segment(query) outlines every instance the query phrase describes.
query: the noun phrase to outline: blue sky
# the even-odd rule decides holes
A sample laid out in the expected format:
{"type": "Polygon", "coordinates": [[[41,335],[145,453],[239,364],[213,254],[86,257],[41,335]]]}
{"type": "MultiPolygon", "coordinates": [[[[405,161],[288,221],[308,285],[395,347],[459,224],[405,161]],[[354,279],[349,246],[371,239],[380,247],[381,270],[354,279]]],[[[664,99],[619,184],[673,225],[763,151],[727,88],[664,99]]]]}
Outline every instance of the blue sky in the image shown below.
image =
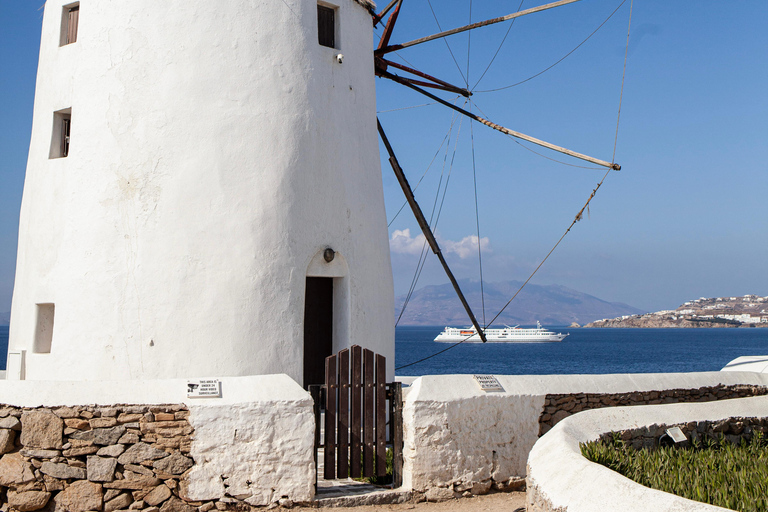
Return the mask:
{"type": "MultiPolygon", "coordinates": [[[[533,280],[539,284],[561,284],[599,297],[650,310],[670,308],[698,296],[768,294],[768,54],[768,1],[635,1],[616,158],[624,170],[610,174],[591,205],[589,216],[577,224],[533,280]]],[[[429,217],[441,177],[450,177],[436,231],[457,277],[479,279],[477,228],[472,156],[472,137],[485,280],[526,279],[571,222],[604,172],[555,163],[525,149],[578,166],[582,163],[529,145],[524,147],[486,127],[457,118],[444,106],[433,105],[401,110],[431,101],[381,78],[377,82],[378,115],[413,186],[425,174],[415,194],[429,217]],[[442,144],[453,124],[449,143],[442,144]]],[[[427,43],[401,51],[399,55],[414,67],[461,86],[468,82],[474,91],[471,108],[503,126],[609,161],[613,152],[630,2],[626,1],[603,27],[576,51],[552,69],[520,85],[495,92],[481,92],[523,81],[553,64],[577,46],[621,4],[621,0],[583,0],[577,3],[477,31],[427,43]],[[509,34],[485,76],[477,83],[508,30],[509,34]]],[[[10,308],[16,252],[17,227],[30,132],[43,0],[2,0],[6,15],[0,21],[4,42],[0,49],[0,197],[0,312],[10,308]]],[[[437,23],[427,0],[406,0],[392,42],[402,42],[426,35],[463,24],[474,21],[517,11],[521,0],[432,0],[437,23]]],[[[412,215],[406,208],[389,226],[396,294],[405,293],[411,283],[422,244],[412,215]]],[[[388,220],[392,220],[404,200],[385,158],[381,160],[388,220]]],[[[417,286],[448,282],[434,257],[429,258],[417,286]]],[[[523,0],[523,10],[545,2],[523,0]]]]}

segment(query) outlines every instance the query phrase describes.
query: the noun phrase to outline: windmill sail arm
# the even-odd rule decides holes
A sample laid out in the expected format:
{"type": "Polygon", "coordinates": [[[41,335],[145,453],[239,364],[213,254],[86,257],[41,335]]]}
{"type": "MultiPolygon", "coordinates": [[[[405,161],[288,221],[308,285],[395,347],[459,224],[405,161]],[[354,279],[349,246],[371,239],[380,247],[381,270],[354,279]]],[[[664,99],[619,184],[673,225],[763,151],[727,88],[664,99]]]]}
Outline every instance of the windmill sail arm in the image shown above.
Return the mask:
{"type": "Polygon", "coordinates": [[[411,188],[402,170],[386,135],[380,123],[377,118],[377,125],[379,133],[389,155],[389,161],[401,187],[423,233],[432,250],[438,258],[455,290],[471,321],[482,341],[485,343],[486,339],[484,331],[480,326],[477,320],[464,296],[443,255],[428,223],[415,199],[411,188]]]}
{"type": "Polygon", "coordinates": [[[452,104],[396,75],[386,72],[381,72],[380,76],[387,78],[406,86],[472,119],[503,133],[511,136],[570,156],[579,159],[604,167],[617,171],[621,169],[621,165],[611,162],[609,162],[582,154],[507,128],[492,122],[462,108],[452,104]]]}
{"type": "Polygon", "coordinates": [[[526,15],[577,2],[578,0],[560,0],[551,3],[531,8],[504,16],[483,21],[460,27],[428,36],[404,43],[393,45],[388,45],[376,51],[376,55],[381,55],[426,42],[445,37],[470,30],[506,21],[526,15]]]}

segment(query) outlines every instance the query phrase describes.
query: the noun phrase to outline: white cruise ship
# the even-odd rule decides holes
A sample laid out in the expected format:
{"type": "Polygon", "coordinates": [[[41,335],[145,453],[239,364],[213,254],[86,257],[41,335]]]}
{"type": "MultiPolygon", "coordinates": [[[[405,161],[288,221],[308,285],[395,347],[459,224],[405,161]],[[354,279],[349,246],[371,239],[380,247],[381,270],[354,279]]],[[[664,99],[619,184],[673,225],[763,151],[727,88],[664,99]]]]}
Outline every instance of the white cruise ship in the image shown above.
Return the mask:
{"type": "MultiPolygon", "coordinates": [[[[569,334],[555,333],[544,328],[537,322],[537,328],[520,328],[520,326],[491,329],[485,329],[484,333],[488,342],[526,343],[547,342],[560,342],[569,334]]],[[[457,342],[461,341],[470,342],[482,342],[474,327],[464,328],[445,327],[445,329],[433,340],[437,342],[457,342]]]]}

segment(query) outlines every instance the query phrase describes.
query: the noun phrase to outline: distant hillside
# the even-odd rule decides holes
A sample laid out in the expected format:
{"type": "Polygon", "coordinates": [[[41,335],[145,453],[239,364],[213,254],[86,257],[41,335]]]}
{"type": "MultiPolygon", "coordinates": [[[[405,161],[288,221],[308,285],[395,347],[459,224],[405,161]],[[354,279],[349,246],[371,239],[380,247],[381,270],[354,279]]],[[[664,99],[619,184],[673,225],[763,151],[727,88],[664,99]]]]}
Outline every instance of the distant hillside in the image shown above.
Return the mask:
{"type": "MultiPolygon", "coordinates": [[[[638,314],[644,311],[621,303],[610,303],[584,293],[556,285],[545,286],[529,284],[493,324],[534,324],[538,321],[545,325],[568,325],[574,322],[581,324],[608,317],[638,314]]],[[[427,286],[414,292],[399,325],[447,325],[458,326],[469,325],[469,320],[455,292],[450,284],[434,286],[427,286]]],[[[490,321],[521,286],[522,282],[516,281],[484,283],[486,320],[490,321]]],[[[477,317],[479,322],[483,322],[479,281],[461,280],[460,286],[477,317]]],[[[396,298],[396,318],[406,296],[396,298]]]]}
{"type": "Polygon", "coordinates": [[[0,326],[8,326],[9,324],[10,316],[10,312],[0,312],[0,326]]]}

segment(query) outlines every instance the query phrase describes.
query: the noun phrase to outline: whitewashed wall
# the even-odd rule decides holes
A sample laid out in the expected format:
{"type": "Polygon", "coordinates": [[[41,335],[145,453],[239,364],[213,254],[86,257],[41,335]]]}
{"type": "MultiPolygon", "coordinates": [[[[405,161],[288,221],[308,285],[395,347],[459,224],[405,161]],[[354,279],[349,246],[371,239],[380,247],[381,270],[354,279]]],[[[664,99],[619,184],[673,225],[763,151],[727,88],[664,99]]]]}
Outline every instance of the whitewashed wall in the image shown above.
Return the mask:
{"type": "Polygon", "coordinates": [[[225,483],[229,494],[243,496],[246,502],[253,505],[268,505],[285,496],[296,502],[310,502],[314,495],[314,432],[315,427],[312,398],[295,381],[284,375],[222,378],[222,398],[186,398],[186,380],[136,380],[129,383],[114,381],[99,382],[98,386],[86,382],[0,381],[0,403],[22,407],[131,404],[186,404],[190,411],[189,422],[195,430],[190,453],[196,464],[187,478],[189,500],[217,500],[225,497],[225,483]]]}
{"type": "Polygon", "coordinates": [[[768,397],[756,397],[705,403],[656,405],[599,409],[581,412],[560,422],[534,445],[528,460],[527,503],[529,512],[598,512],[606,511],[643,512],[651,510],[657,512],[712,512],[729,510],[679,497],[672,494],[647,488],[601,465],[589,461],[581,455],[579,443],[597,440],[603,433],[663,424],[671,425],[695,421],[716,421],[733,417],[768,417],[768,397]]]}
{"type": "Polygon", "coordinates": [[[19,247],[11,319],[9,351],[27,350],[23,378],[41,380],[108,380],[285,373],[301,383],[303,376],[303,323],[306,274],[336,276],[335,350],[357,343],[394,360],[393,291],[378,149],[370,14],[354,0],[323,2],[337,5],[337,49],[318,45],[316,1],[229,0],[215,3],[205,0],[81,0],[77,42],[59,47],[62,9],[71,0],[47,0],[45,7],[30,149],[20,217],[19,247]],[[69,157],[49,159],[54,112],[71,108],[72,121],[69,157]],[[33,349],[38,304],[55,304],[51,353],[33,349]],[[327,246],[336,250],[343,265],[318,269],[312,262],[327,246]]]}
{"type": "Polygon", "coordinates": [[[663,374],[571,375],[513,376],[496,376],[505,391],[499,392],[483,392],[471,375],[424,376],[415,380],[406,395],[404,407],[404,485],[417,491],[455,486],[462,489],[472,488],[473,484],[493,482],[502,483],[513,477],[525,477],[529,452],[539,438],[539,420],[547,394],[590,393],[626,393],[670,389],[696,389],[709,386],[742,384],[768,386],[767,374],[726,372],[707,372],[701,373],[663,374]]]}

